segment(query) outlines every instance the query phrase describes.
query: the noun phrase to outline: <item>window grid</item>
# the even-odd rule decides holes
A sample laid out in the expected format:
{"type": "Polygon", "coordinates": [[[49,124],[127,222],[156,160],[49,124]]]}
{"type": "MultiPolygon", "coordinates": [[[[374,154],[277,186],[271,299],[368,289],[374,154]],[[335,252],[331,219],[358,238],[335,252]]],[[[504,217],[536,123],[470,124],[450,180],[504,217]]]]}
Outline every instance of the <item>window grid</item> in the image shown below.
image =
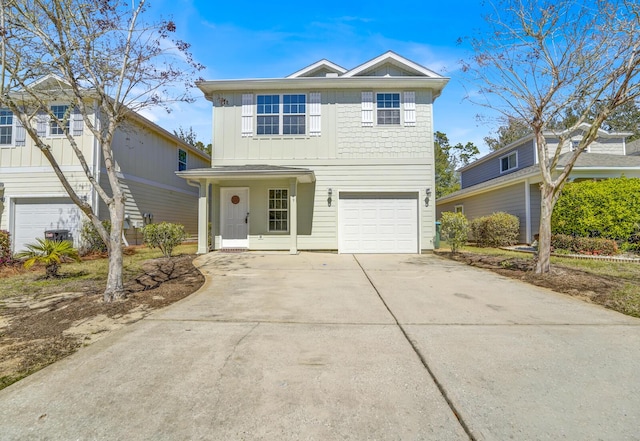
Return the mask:
{"type": "Polygon", "coordinates": [[[257,135],[266,135],[279,134],[280,95],[257,95],[257,135]]]}
{"type": "Polygon", "coordinates": [[[269,189],[269,207],[268,211],[269,223],[269,231],[277,232],[278,231],[284,232],[288,231],[288,189],[269,189]]]}
{"type": "Polygon", "coordinates": [[[7,109],[0,109],[0,145],[12,145],[13,125],[13,115],[11,111],[7,109]]]}
{"type": "MultiPolygon", "coordinates": [[[[58,125],[53,119],[50,124],[50,135],[65,135],[65,128],[68,132],[69,128],[69,120],[68,117],[64,125],[64,129],[58,125]]],[[[69,106],[65,105],[51,105],[51,111],[55,116],[58,120],[63,121],[68,110],[69,106]]]]}
{"type": "Polygon", "coordinates": [[[178,152],[178,171],[183,171],[187,169],[187,153],[185,150],[179,149],[178,152]]]}
{"type": "Polygon", "coordinates": [[[257,122],[256,131],[257,135],[304,135],[306,132],[306,94],[284,94],[282,95],[258,95],[256,111],[257,115],[257,122]]]}
{"type": "Polygon", "coordinates": [[[376,93],[377,119],[377,125],[400,125],[400,93],[376,93]]]}
{"type": "Polygon", "coordinates": [[[513,152],[509,154],[500,158],[500,165],[501,173],[517,168],[517,152],[513,152]]]}

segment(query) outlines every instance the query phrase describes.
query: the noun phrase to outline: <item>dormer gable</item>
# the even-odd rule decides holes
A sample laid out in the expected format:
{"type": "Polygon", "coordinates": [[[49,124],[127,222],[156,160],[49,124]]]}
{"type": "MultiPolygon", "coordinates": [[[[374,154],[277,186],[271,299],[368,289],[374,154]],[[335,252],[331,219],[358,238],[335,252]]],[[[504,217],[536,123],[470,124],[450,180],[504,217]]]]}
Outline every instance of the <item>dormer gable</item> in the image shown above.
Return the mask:
{"type": "Polygon", "coordinates": [[[335,77],[340,76],[346,72],[346,69],[326,59],[322,59],[306,67],[287,76],[286,78],[321,77],[335,77]]]}
{"type": "Polygon", "coordinates": [[[397,54],[393,51],[389,51],[352,69],[342,75],[343,78],[359,77],[364,76],[396,77],[411,76],[437,78],[443,78],[442,76],[431,70],[397,54]]]}

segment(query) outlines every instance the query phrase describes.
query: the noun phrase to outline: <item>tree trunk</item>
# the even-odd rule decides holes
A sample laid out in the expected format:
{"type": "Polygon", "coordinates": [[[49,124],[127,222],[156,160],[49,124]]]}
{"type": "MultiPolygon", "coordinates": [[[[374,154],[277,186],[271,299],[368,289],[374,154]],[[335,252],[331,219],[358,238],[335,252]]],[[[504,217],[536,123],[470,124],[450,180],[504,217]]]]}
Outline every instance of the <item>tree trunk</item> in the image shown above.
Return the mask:
{"type": "Polygon", "coordinates": [[[121,194],[119,197],[114,197],[113,204],[109,207],[111,226],[111,230],[109,236],[109,254],[108,271],[106,288],[103,294],[103,301],[110,302],[120,299],[124,297],[123,270],[123,257],[122,238],[124,215],[124,198],[121,194]]]}
{"type": "Polygon", "coordinates": [[[543,184],[541,190],[541,206],[538,245],[538,254],[535,273],[540,274],[548,273],[550,269],[551,237],[551,219],[554,203],[554,195],[553,188],[546,184],[543,184]]]}

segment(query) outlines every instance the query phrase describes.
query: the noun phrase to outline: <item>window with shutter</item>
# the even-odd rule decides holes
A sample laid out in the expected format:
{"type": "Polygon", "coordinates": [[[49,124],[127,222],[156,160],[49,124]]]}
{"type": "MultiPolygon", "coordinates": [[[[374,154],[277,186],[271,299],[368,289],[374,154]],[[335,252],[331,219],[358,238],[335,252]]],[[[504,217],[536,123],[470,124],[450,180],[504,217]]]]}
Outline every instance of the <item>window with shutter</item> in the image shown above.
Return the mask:
{"type": "Polygon", "coordinates": [[[362,92],[362,126],[369,127],[373,127],[373,92],[362,92]]]}
{"type": "Polygon", "coordinates": [[[73,121],[72,128],[73,136],[81,136],[83,133],[84,122],[82,116],[78,107],[75,107],[72,114],[72,123],[73,121]]]}
{"type": "Polygon", "coordinates": [[[416,126],[416,113],[415,92],[411,91],[405,91],[404,94],[404,126],[416,126]]]}
{"type": "Polygon", "coordinates": [[[321,136],[321,93],[317,92],[309,93],[309,116],[310,120],[309,125],[309,134],[312,136],[321,136]]]}
{"type": "Polygon", "coordinates": [[[14,117],[12,112],[8,109],[0,109],[0,146],[9,146],[13,144],[13,123],[14,117]]]}
{"type": "Polygon", "coordinates": [[[253,94],[242,94],[242,137],[249,137],[253,136],[253,94]]]}

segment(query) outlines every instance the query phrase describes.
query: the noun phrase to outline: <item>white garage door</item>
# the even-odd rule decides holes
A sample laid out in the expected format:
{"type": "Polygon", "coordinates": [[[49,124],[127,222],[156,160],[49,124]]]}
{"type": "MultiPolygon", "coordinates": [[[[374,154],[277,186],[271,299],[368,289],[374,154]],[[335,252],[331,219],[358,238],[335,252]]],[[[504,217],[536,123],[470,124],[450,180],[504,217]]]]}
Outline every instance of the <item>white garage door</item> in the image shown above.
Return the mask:
{"type": "Polygon", "coordinates": [[[16,199],[14,207],[13,240],[14,252],[23,250],[26,244],[34,243],[36,238],[44,238],[44,230],[70,230],[76,245],[78,244],[82,215],[78,207],[68,198],[38,198],[36,199],[16,199]]]}
{"type": "Polygon", "coordinates": [[[344,253],[418,253],[418,207],[416,194],[392,193],[340,193],[339,206],[339,252],[344,253]]]}

